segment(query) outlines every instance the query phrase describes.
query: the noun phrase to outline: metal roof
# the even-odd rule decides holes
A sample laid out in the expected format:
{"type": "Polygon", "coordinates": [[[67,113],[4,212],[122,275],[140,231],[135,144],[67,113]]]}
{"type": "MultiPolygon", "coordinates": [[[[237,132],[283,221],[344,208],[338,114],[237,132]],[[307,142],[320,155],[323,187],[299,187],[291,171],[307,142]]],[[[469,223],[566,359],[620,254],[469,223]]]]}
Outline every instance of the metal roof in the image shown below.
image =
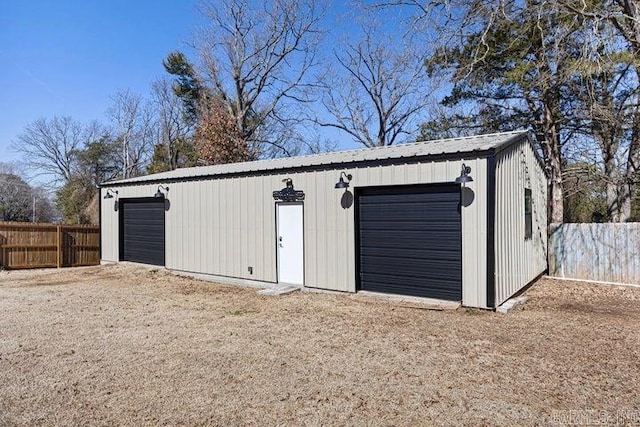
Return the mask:
{"type": "Polygon", "coordinates": [[[107,182],[103,185],[113,185],[186,179],[223,175],[253,173],[267,171],[323,166],[337,164],[389,160],[432,156],[455,155],[464,156],[470,154],[486,152],[503,148],[527,136],[528,131],[516,131],[481,135],[477,136],[425,141],[399,145],[341,151],[293,157],[261,160],[256,161],[184,168],[166,172],[107,182]]]}

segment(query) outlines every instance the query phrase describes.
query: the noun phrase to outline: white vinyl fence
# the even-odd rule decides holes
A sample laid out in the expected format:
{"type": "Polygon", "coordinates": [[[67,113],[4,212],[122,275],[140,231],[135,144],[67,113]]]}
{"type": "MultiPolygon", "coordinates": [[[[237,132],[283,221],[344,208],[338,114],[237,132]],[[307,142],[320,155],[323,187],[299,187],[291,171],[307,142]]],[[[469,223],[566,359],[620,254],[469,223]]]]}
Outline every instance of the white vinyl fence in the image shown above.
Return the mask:
{"type": "Polygon", "coordinates": [[[640,223],[592,223],[590,224],[552,224],[549,242],[549,275],[558,277],[589,280],[615,283],[640,285],[640,223]]]}

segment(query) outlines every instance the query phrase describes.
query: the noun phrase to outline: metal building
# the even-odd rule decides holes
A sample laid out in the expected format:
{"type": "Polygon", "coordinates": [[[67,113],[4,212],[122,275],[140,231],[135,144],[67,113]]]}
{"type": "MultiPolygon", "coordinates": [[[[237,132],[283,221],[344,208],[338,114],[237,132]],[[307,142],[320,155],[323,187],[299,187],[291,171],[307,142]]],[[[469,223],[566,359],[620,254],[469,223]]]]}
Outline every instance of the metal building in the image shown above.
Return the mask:
{"type": "Polygon", "coordinates": [[[235,282],[287,283],[312,288],[350,292],[363,290],[457,301],[468,307],[495,308],[546,270],[547,225],[546,220],[547,188],[545,172],[526,131],[495,134],[271,160],[190,168],[105,183],[101,187],[101,258],[103,262],[131,261],[162,266],[172,270],[210,275],[217,280],[235,282]]]}

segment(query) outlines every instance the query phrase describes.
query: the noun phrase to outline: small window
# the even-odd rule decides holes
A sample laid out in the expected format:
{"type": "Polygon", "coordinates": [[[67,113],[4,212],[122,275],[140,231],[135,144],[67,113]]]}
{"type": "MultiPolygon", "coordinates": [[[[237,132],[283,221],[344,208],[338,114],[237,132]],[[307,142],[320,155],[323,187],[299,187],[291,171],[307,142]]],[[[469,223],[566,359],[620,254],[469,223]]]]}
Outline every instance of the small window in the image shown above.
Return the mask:
{"type": "Polygon", "coordinates": [[[532,239],[532,194],[531,189],[525,188],[524,205],[525,233],[525,239],[532,239]]]}

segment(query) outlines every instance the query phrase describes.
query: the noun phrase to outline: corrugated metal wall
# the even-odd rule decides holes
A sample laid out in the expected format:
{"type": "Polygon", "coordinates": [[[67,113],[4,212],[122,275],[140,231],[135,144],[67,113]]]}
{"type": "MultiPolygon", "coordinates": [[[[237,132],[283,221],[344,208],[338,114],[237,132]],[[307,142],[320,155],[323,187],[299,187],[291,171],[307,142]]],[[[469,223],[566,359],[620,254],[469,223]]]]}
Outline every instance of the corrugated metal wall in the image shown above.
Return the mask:
{"type": "MultiPolygon", "coordinates": [[[[467,206],[462,207],[463,287],[463,303],[468,306],[486,307],[486,159],[466,159],[452,161],[328,170],[324,171],[269,175],[168,183],[170,207],[166,214],[166,264],[170,269],[271,282],[276,282],[275,205],[271,192],[284,188],[283,178],[292,178],[296,190],[304,190],[305,286],[333,290],[355,292],[355,256],[354,205],[346,203],[353,197],[353,187],[444,182],[451,182],[459,175],[462,162],[471,166],[474,181],[468,184],[464,194],[467,206]],[[342,169],[354,176],[348,193],[334,188],[342,169]],[[249,274],[248,266],[253,267],[253,274],[249,274]]],[[[118,217],[110,198],[102,204],[102,225],[103,261],[118,261],[118,217]]],[[[120,198],[135,197],[150,197],[156,192],[157,185],[117,187],[120,198]]]]}
{"type": "Polygon", "coordinates": [[[591,280],[616,283],[640,285],[640,223],[593,223],[591,224],[555,224],[551,226],[552,231],[549,244],[549,274],[558,277],[591,280]]]}
{"type": "Polygon", "coordinates": [[[123,192],[129,198],[153,197],[157,189],[158,185],[141,185],[117,189],[119,194],[111,199],[104,199],[107,190],[103,187],[100,191],[101,211],[101,222],[100,226],[101,230],[101,261],[119,261],[119,224],[118,201],[122,196],[123,192]]]}
{"type": "Polygon", "coordinates": [[[523,140],[496,155],[496,198],[495,221],[495,303],[499,305],[535,278],[547,268],[546,250],[547,246],[547,185],[546,178],[536,159],[534,151],[527,141],[523,140]],[[524,191],[526,187],[532,190],[532,225],[533,233],[531,239],[525,239],[525,230],[524,191]]]}

